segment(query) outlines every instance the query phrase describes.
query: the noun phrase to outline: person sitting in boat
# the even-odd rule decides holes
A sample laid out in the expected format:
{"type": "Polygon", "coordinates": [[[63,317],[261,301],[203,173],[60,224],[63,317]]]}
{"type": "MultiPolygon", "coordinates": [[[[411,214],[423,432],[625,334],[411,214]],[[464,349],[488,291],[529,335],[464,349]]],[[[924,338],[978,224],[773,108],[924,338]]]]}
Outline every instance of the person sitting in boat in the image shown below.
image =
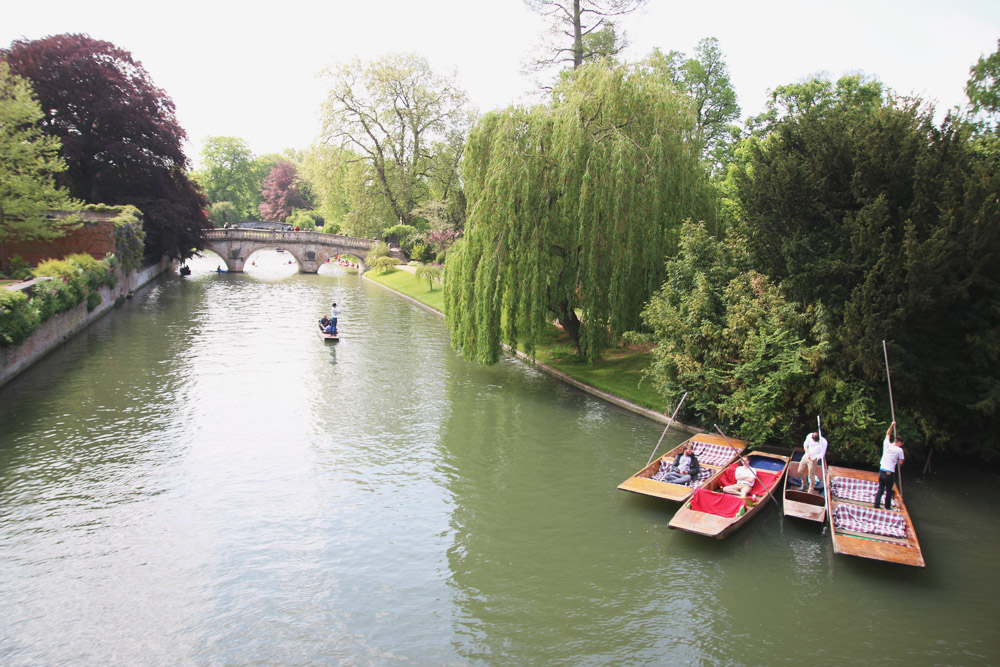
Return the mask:
{"type": "Polygon", "coordinates": [[[324,315],[319,321],[319,326],[320,330],[325,332],[330,323],[328,318],[324,315]]]}
{"type": "Polygon", "coordinates": [[[815,471],[818,462],[822,461],[825,456],[828,444],[827,440],[816,431],[807,436],[803,444],[803,448],[805,452],[799,466],[799,477],[801,481],[802,490],[811,493],[814,487],[815,471]]]}
{"type": "Polygon", "coordinates": [[[723,492],[738,495],[742,498],[746,498],[753,486],[755,481],[755,476],[753,472],[747,464],[745,462],[735,470],[735,480],[734,484],[727,486],[722,489],[723,492]]]}
{"type": "Polygon", "coordinates": [[[678,454],[673,465],[674,469],[668,472],[662,477],[662,481],[677,484],[688,484],[692,479],[697,480],[699,471],[699,464],[696,456],[694,455],[692,446],[689,444],[684,447],[683,453],[678,454]]]}

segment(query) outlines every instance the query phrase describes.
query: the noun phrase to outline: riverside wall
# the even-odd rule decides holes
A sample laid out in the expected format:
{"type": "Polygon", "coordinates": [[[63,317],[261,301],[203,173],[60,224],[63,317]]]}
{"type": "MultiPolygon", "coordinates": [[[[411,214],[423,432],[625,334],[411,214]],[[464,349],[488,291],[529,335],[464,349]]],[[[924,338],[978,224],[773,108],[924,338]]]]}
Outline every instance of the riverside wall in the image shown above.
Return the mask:
{"type": "Polygon", "coordinates": [[[118,282],[114,288],[102,287],[100,291],[102,298],[101,304],[88,313],[86,301],[41,323],[33,334],[18,346],[11,348],[0,348],[0,387],[5,384],[64,342],[115,307],[119,299],[127,297],[133,291],[143,286],[164,272],[171,263],[166,257],[158,263],[124,275],[117,268],[118,282]]]}

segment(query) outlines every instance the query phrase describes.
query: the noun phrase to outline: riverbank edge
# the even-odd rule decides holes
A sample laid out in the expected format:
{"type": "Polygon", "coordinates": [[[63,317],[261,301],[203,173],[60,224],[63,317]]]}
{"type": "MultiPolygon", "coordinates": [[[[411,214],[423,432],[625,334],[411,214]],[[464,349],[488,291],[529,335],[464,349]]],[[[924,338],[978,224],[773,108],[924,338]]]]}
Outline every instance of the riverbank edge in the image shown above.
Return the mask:
{"type": "Polygon", "coordinates": [[[101,303],[91,311],[87,311],[86,300],[68,310],[42,322],[34,332],[18,346],[0,349],[0,388],[45,356],[110,311],[117,305],[119,299],[126,298],[137,289],[141,288],[166,271],[172,262],[165,256],[157,263],[124,275],[120,269],[115,269],[118,279],[114,288],[103,287],[99,290],[102,297],[101,303]]]}
{"type": "MultiPolygon", "coordinates": [[[[532,359],[524,353],[505,344],[503,346],[506,353],[519,359],[523,362],[540,370],[559,380],[598,398],[657,422],[667,424],[670,420],[668,415],[649,409],[580,381],[557,369],[545,363],[532,359]]],[[[409,301],[426,310],[444,318],[444,313],[412,297],[367,276],[362,274],[364,279],[409,301]]],[[[693,434],[702,433],[702,429],[675,421],[672,426],[682,431],[693,434]]]]}

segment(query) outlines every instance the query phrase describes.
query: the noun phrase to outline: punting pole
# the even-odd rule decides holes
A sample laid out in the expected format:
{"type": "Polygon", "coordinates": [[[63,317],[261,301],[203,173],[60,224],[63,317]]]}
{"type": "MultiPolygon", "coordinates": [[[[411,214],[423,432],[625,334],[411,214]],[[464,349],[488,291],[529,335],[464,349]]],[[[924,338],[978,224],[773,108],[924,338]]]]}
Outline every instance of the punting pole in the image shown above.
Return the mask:
{"type": "MultiPolygon", "coordinates": [[[[826,495],[827,501],[829,498],[829,490],[828,481],[826,473],[825,458],[825,451],[824,455],[821,460],[821,465],[823,473],[824,491],[826,495]]],[[[818,434],[821,442],[823,438],[822,434],[820,417],[821,416],[817,415],[817,424],[818,434]]]]}
{"type": "MultiPolygon", "coordinates": [[[[891,379],[888,361],[886,344],[883,338],[883,348],[884,354],[888,388],[890,400],[891,415],[893,424],[897,423],[894,411],[894,405],[891,384],[891,379]]],[[[896,471],[896,479],[898,480],[900,495],[903,493],[901,477],[901,470],[897,462],[896,471]]],[[[893,425],[893,435],[895,438],[898,434],[898,427],[893,425]]]]}
{"type": "Polygon", "coordinates": [[[678,404],[665,429],[651,455],[647,463],[647,467],[651,463],[662,441],[673,422],[680,408],[687,396],[687,392],[685,392],[681,400],[678,404]]]}
{"type": "Polygon", "coordinates": [[[771,492],[769,488],[759,479],[756,472],[749,463],[743,456],[739,449],[734,445],[730,441],[716,424],[715,427],[718,432],[726,441],[729,446],[736,450],[738,455],[741,460],[752,473],[757,481],[761,483],[771,498],[779,508],[779,513],[783,514],[783,508],[771,492]]]}

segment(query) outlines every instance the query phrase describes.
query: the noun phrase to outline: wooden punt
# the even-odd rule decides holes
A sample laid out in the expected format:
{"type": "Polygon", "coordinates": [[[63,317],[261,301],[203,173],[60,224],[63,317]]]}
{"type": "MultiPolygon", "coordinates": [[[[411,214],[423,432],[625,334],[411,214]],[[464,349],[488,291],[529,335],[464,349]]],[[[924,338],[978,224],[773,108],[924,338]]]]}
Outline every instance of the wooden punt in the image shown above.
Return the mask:
{"type": "Polygon", "coordinates": [[[840,490],[842,485],[838,478],[878,484],[878,472],[832,466],[827,469],[825,483],[829,499],[828,520],[833,545],[835,553],[918,567],[926,566],[910,516],[897,487],[893,488],[893,510],[890,514],[905,527],[905,536],[895,537],[859,530],[850,530],[835,522],[840,506],[856,507],[877,512],[872,508],[874,493],[866,500],[867,494],[855,493],[853,498],[843,497],[837,494],[849,492],[840,490]]]}
{"type": "Polygon", "coordinates": [[[321,330],[318,330],[318,336],[326,342],[337,341],[339,340],[339,334],[328,334],[321,330]]]}
{"type": "Polygon", "coordinates": [[[823,483],[825,487],[819,491],[815,490],[811,493],[804,491],[801,486],[791,486],[792,475],[798,473],[798,464],[804,456],[804,449],[796,447],[793,451],[785,479],[783,498],[783,505],[784,515],[822,523],[827,520],[827,500],[825,474],[823,483]]]}
{"type": "Polygon", "coordinates": [[[725,475],[718,475],[695,492],[692,496],[677,512],[669,523],[668,527],[711,537],[723,539],[746,523],[766,505],[772,494],[776,493],[788,465],[789,457],[765,452],[755,452],[744,457],[759,476],[761,483],[767,484],[766,489],[760,484],[755,485],[755,490],[760,492],[744,500],[721,491],[721,481],[725,475]],[[695,507],[715,503],[725,504],[740,508],[736,516],[725,516],[696,509],[695,507]]]}
{"type": "Polygon", "coordinates": [[[718,475],[742,453],[746,446],[745,442],[735,439],[726,439],[706,432],[693,437],[669,451],[630,477],[618,486],[618,489],[678,502],[686,500],[699,486],[703,486],[718,475]],[[702,479],[692,485],[681,485],[656,480],[652,477],[660,470],[661,462],[672,464],[678,454],[682,453],[687,444],[691,444],[700,467],[709,473],[698,476],[702,479]]]}

